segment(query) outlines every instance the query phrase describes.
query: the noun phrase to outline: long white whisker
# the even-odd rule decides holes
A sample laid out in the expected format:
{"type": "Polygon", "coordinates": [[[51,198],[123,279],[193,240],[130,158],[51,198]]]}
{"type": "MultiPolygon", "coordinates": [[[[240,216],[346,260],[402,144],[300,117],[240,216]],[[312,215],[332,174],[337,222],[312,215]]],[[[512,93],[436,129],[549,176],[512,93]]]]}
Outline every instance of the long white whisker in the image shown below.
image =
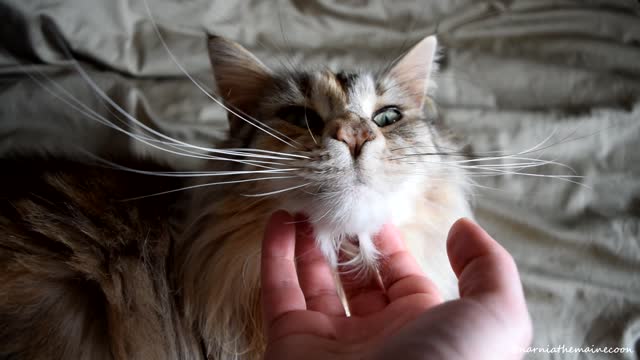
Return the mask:
{"type": "Polygon", "coordinates": [[[270,192],[255,194],[241,194],[242,196],[249,197],[256,197],[273,195],[282,193],[288,191],[294,190],[302,187],[310,185],[312,183],[304,183],[306,184],[299,185],[284,189],[270,192]]]}
{"type": "Polygon", "coordinates": [[[249,148],[227,148],[226,151],[232,151],[240,153],[245,152],[254,152],[263,153],[274,154],[284,156],[301,158],[306,159],[311,159],[307,156],[297,154],[285,153],[274,151],[261,149],[249,148]]]}
{"type": "MultiPolygon", "coordinates": [[[[208,152],[225,154],[224,150],[208,148],[187,143],[168,136],[149,127],[132,116],[116,103],[101,89],[97,85],[90,77],[73,57],[61,39],[58,40],[61,42],[63,52],[71,59],[70,62],[72,66],[76,69],[81,76],[94,91],[97,94],[117,111],[124,116],[130,121],[147,131],[159,137],[183,146],[208,152]]],[[[112,126],[116,126],[114,124],[110,123],[112,126]]]]}
{"type": "Polygon", "coordinates": [[[311,222],[316,224],[321,220],[327,216],[333,209],[331,208],[329,208],[323,215],[315,219],[312,219],[311,222]]]}
{"type": "MultiPolygon", "coordinates": [[[[161,34],[152,14],[151,10],[148,4],[147,0],[143,0],[144,3],[153,27],[163,46],[176,66],[192,81],[197,88],[201,90],[204,94],[226,110],[237,117],[260,130],[275,138],[289,146],[296,148],[296,146],[277,136],[252,122],[227,106],[221,101],[215,98],[198,83],[186,70],[178,61],[177,59],[169,48],[161,34]]],[[[293,142],[297,142],[260,121],[254,118],[250,118],[254,121],[262,126],[280,134],[282,136],[293,142]]]]}
{"type": "Polygon", "coordinates": [[[270,180],[287,179],[295,178],[297,176],[275,176],[273,177],[268,177],[247,179],[237,180],[224,181],[211,183],[199,184],[185,187],[147,195],[132,198],[121,200],[122,201],[129,201],[141,199],[154,196],[158,196],[176,192],[211,186],[223,185],[230,184],[250,182],[254,182],[266,180],[270,180]]]}
{"type": "Polygon", "coordinates": [[[533,158],[510,156],[504,156],[500,157],[484,158],[455,161],[440,161],[416,160],[419,162],[432,162],[440,164],[461,164],[474,163],[486,161],[491,161],[504,159],[509,160],[521,160],[529,162],[517,163],[509,163],[505,164],[501,163],[495,164],[474,164],[474,166],[481,167],[515,167],[519,166],[534,167],[548,165],[553,165],[566,168],[576,173],[575,169],[565,164],[552,160],[544,160],[533,158]]]}
{"type": "Polygon", "coordinates": [[[391,152],[411,148],[433,148],[437,150],[443,149],[446,150],[455,151],[452,153],[439,153],[441,152],[433,153],[425,153],[421,154],[417,153],[414,155],[438,155],[457,156],[472,157],[476,155],[485,154],[503,154],[501,156],[509,156],[522,155],[534,152],[541,151],[551,146],[554,146],[562,143],[566,138],[557,143],[549,145],[543,148],[538,148],[543,145],[553,137],[557,131],[556,127],[546,138],[536,145],[529,149],[524,150],[514,154],[504,154],[501,150],[482,152],[474,152],[473,154],[469,154],[461,152],[457,149],[448,148],[440,146],[433,145],[413,146],[409,146],[390,149],[391,152]]]}
{"type": "Polygon", "coordinates": [[[403,160],[406,158],[395,158],[394,160],[410,163],[432,163],[446,165],[451,165],[466,164],[475,162],[490,161],[502,159],[513,160],[526,160],[527,162],[486,164],[475,164],[469,165],[478,168],[517,168],[521,166],[523,168],[540,167],[546,165],[553,165],[569,169],[575,174],[576,172],[573,168],[565,164],[552,160],[544,160],[532,158],[506,156],[504,157],[485,158],[456,161],[438,161],[418,159],[403,160]]]}
{"type": "Polygon", "coordinates": [[[108,160],[97,157],[94,157],[99,161],[115,169],[146,175],[156,176],[177,177],[203,177],[226,176],[237,175],[260,174],[278,174],[299,170],[295,168],[291,168],[268,170],[240,171],[173,171],[169,172],[153,171],[149,171],[136,169],[117,164],[108,160]]]}
{"type": "MultiPolygon", "coordinates": [[[[588,187],[580,182],[571,179],[580,179],[584,178],[583,176],[573,175],[552,175],[540,174],[524,173],[515,171],[511,171],[498,169],[491,169],[483,168],[484,173],[474,173],[472,172],[468,173],[468,176],[475,177],[483,177],[492,176],[509,175],[528,176],[533,177],[552,178],[572,183],[583,186],[588,187]]],[[[466,169],[475,169],[475,166],[451,165],[444,165],[466,169]]]]}
{"type": "MultiPolygon", "coordinates": [[[[258,167],[267,168],[272,168],[257,164],[285,165],[280,163],[254,160],[243,160],[207,155],[183,149],[182,152],[177,152],[152,144],[151,142],[161,143],[173,148],[179,144],[164,141],[133,133],[118,126],[111,122],[66,91],[65,89],[45,75],[41,74],[46,80],[60,90],[68,99],[61,96],[28,72],[21,68],[33,80],[40,85],[43,89],[62,102],[91,119],[108,127],[117,131],[125,134],[131,138],[157,149],[170,153],[182,156],[201,159],[237,162],[258,167]]],[[[252,156],[251,154],[247,155],[234,151],[227,151],[223,149],[215,151],[220,153],[238,156],[252,156]]],[[[261,158],[269,158],[264,155],[255,155],[261,158]]],[[[286,159],[282,158],[282,160],[293,160],[291,159],[286,159]]]]}

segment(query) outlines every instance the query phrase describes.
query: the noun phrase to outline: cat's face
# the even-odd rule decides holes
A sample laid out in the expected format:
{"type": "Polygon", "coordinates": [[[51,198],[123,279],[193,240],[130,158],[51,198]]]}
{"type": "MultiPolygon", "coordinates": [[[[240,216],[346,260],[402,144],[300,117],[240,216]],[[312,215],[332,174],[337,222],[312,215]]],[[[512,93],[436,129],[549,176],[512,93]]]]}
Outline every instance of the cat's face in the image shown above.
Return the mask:
{"type": "MultiPolygon", "coordinates": [[[[283,160],[276,168],[295,168],[292,178],[261,182],[260,192],[272,192],[297,187],[277,195],[281,200],[281,206],[291,211],[301,211],[309,215],[327,255],[346,236],[358,236],[363,247],[363,238],[370,238],[385,222],[406,217],[430,183],[428,179],[437,177],[437,157],[405,157],[416,152],[436,152],[435,133],[425,118],[423,107],[436,44],[434,38],[426,38],[386,73],[375,75],[371,72],[334,73],[329,70],[302,72],[272,72],[237,44],[218,38],[210,40],[210,49],[219,92],[226,102],[237,114],[230,114],[232,136],[241,138],[247,147],[300,155],[296,160],[283,160]],[[259,120],[263,131],[247,123],[236,115],[259,120]]],[[[253,166],[247,165],[247,169],[256,170],[253,166]]]]}

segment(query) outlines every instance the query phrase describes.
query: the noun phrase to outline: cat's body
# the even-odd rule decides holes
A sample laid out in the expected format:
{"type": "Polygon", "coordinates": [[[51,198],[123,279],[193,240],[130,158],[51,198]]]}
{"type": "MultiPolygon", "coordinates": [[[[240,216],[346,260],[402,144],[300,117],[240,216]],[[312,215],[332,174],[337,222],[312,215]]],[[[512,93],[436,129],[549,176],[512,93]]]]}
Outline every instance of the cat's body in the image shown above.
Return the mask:
{"type": "MultiPolygon", "coordinates": [[[[0,357],[4,359],[54,359],[171,358],[172,348],[183,333],[178,322],[172,257],[176,244],[171,234],[169,221],[177,215],[174,211],[177,196],[154,197],[132,201],[121,201],[147,191],[162,191],[174,188],[180,183],[171,178],[157,178],[93,166],[74,161],[56,160],[39,157],[19,158],[1,163],[6,172],[1,177],[0,234],[0,357]]],[[[163,168],[135,161],[131,166],[156,170],[163,168]]]]}
{"type": "MultiPolygon", "coordinates": [[[[224,177],[237,182],[216,186],[205,186],[212,178],[182,180],[103,169],[76,162],[36,170],[24,168],[40,166],[29,159],[9,164],[13,170],[11,178],[3,178],[0,255],[2,269],[0,287],[0,322],[7,325],[0,329],[0,356],[7,358],[89,358],[146,359],[257,358],[264,346],[259,309],[259,256],[264,223],[275,209],[306,213],[314,227],[319,246],[331,264],[337,266],[337,252],[349,253],[353,268],[363,276],[374,276],[378,258],[373,238],[384,222],[394,222],[403,232],[411,250],[448,298],[456,295],[457,286],[446,257],[445,240],[449,227],[457,218],[470,215],[466,197],[464,174],[457,168],[444,165],[453,146],[444,132],[425,119],[423,108],[435,47],[434,39],[423,41],[388,72],[377,76],[364,73],[333,73],[327,70],[296,73],[273,73],[236,44],[213,37],[209,44],[219,92],[230,109],[231,137],[222,147],[270,150],[236,155],[234,160],[269,160],[279,165],[251,162],[213,162],[216,171],[264,171],[224,177]],[[192,190],[126,201],[121,201],[188,186],[192,190]],[[259,129],[244,123],[253,117],[265,122],[259,129]],[[244,156],[248,154],[281,157],[272,159],[244,156]]],[[[135,169],[151,166],[141,163],[127,166],[135,169]]]]}

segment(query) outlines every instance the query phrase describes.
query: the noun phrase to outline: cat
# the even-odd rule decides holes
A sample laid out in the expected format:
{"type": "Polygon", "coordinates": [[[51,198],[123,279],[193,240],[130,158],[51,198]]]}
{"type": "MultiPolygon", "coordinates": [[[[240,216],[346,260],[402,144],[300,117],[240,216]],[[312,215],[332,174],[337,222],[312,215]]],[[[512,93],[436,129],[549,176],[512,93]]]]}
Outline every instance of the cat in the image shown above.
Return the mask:
{"type": "Polygon", "coordinates": [[[422,40],[388,69],[376,74],[367,71],[335,72],[328,69],[305,71],[273,71],[236,42],[212,35],[207,42],[217,90],[228,110],[229,136],[220,148],[235,149],[228,162],[211,161],[203,172],[227,171],[235,175],[224,186],[208,187],[211,178],[188,179],[148,175],[169,173],[171,169],[144,159],[109,159],[130,172],[91,165],[89,159],[36,159],[27,156],[3,160],[3,168],[11,170],[2,179],[2,204],[0,210],[0,357],[32,359],[151,359],[258,359],[265,347],[259,309],[259,259],[263,228],[270,214],[279,209],[306,215],[313,226],[318,246],[334,269],[348,268],[362,278],[375,276],[379,257],[373,238],[385,223],[392,222],[402,230],[409,248],[446,297],[457,297],[457,282],[446,257],[445,238],[452,223],[460,217],[471,217],[465,174],[457,167],[446,166],[450,152],[458,146],[444,127],[424,109],[435,109],[429,93],[433,89],[437,40],[433,35],[422,40]]]}

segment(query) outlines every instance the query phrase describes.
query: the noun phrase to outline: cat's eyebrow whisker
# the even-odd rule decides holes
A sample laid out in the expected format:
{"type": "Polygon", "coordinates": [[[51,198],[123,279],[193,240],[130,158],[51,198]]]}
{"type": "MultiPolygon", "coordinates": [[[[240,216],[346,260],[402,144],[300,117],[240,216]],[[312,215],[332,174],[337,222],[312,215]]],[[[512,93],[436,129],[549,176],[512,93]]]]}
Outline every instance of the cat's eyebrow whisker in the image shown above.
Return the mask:
{"type": "MultiPolygon", "coordinates": [[[[148,132],[177,144],[187,147],[209,152],[214,153],[224,153],[223,150],[216,149],[193,145],[176,139],[155,130],[146,125],[131,115],[111,99],[91,78],[73,57],[64,43],[62,39],[58,39],[61,45],[62,50],[69,59],[70,64],[75,68],[83,79],[99,97],[110,105],[119,113],[126,117],[130,121],[148,132]]],[[[229,111],[235,114],[231,109],[229,111]]],[[[294,148],[296,147],[286,143],[294,148]]],[[[60,37],[57,33],[56,37],[60,37]]],[[[116,125],[111,123],[114,127],[116,125]]]]}
{"type": "Polygon", "coordinates": [[[143,0],[146,9],[153,27],[161,43],[174,63],[194,84],[201,91],[212,100],[227,111],[244,121],[269,135],[291,147],[297,149],[297,147],[289,142],[266,130],[263,128],[266,128],[276,133],[294,143],[301,144],[287,136],[251,116],[244,114],[246,117],[239,114],[239,111],[235,111],[213,96],[194,79],[179,62],[166,43],[157,25],[150,8],[147,0],[143,0]],[[261,125],[259,127],[256,123],[261,125]]]}
{"type": "MultiPolygon", "coordinates": [[[[146,125],[131,115],[116,103],[101,89],[97,85],[77,62],[76,60],[72,60],[73,65],[81,76],[88,84],[101,98],[112,106],[116,110],[130,121],[147,131],[159,137],[183,146],[213,153],[224,153],[224,151],[195,145],[186,143],[166,135],[155,130],[146,125]]],[[[277,137],[269,133],[271,135],[277,138],[277,137]]]]}
{"type": "MultiPolygon", "coordinates": [[[[62,94],[56,92],[30,73],[23,69],[28,76],[46,91],[56,98],[88,118],[117,131],[123,133],[131,138],[154,148],[177,155],[201,159],[238,162],[256,166],[265,167],[255,164],[259,163],[284,165],[279,163],[254,160],[240,160],[208,155],[185,149],[186,146],[172,142],[169,142],[133,133],[122,128],[113,123],[89,107],[71,94],[64,88],[48,77],[44,74],[40,73],[43,78],[56,87],[62,94]],[[182,151],[180,152],[172,151],[160,146],[155,145],[150,143],[158,143],[182,151]],[[61,96],[65,94],[67,98],[61,96]]],[[[219,153],[227,155],[276,159],[286,161],[295,159],[289,159],[281,157],[256,154],[251,154],[251,150],[257,151],[259,149],[252,149],[243,152],[225,149],[210,149],[202,148],[206,151],[219,153]]],[[[264,150],[265,153],[274,153],[306,158],[301,155],[295,155],[264,150]]],[[[114,115],[124,123],[115,113],[114,115]]],[[[194,146],[188,146],[189,149],[194,146]]]]}
{"type": "Polygon", "coordinates": [[[58,88],[64,95],[68,96],[68,99],[58,94],[31,74],[21,67],[21,68],[28,76],[42,87],[46,91],[56,98],[80,113],[93,120],[112,129],[122,133],[140,142],[152,147],[172,154],[194,158],[214,160],[223,160],[238,161],[238,160],[199,154],[191,151],[181,152],[173,151],[153,144],[150,142],[160,142],[174,148],[173,143],[169,143],[142,135],[135,134],[122,128],[111,122],[66,91],[65,89],[43,74],[41,74],[46,80],[58,88]]]}
{"type": "Polygon", "coordinates": [[[300,185],[298,185],[283,189],[269,192],[254,194],[240,194],[241,196],[250,197],[257,197],[274,195],[293,190],[301,188],[309,185],[312,183],[309,183],[311,182],[300,185]]]}
{"type": "Polygon", "coordinates": [[[128,201],[137,200],[154,196],[158,196],[172,193],[182,191],[200,188],[211,186],[224,185],[239,183],[252,182],[264,181],[268,180],[272,180],[289,179],[297,177],[295,176],[275,176],[271,177],[267,177],[236,180],[224,181],[208,183],[194,185],[166,191],[151,194],[142,196],[136,197],[120,200],[121,201],[128,201]]]}

